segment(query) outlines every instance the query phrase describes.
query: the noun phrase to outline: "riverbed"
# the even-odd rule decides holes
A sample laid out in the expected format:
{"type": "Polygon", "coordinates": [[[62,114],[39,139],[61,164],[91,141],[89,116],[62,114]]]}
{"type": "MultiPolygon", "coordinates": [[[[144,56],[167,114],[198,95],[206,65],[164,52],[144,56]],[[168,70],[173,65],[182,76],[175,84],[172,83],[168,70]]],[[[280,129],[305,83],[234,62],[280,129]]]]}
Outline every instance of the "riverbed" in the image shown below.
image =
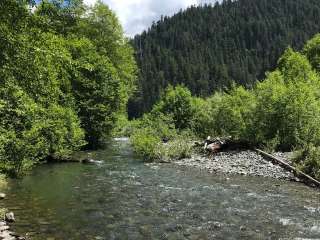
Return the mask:
{"type": "Polygon", "coordinates": [[[63,240],[162,239],[281,239],[320,239],[320,192],[303,184],[275,179],[250,176],[228,175],[199,170],[171,164],[146,164],[134,154],[128,142],[124,138],[112,141],[106,150],[91,153],[94,158],[102,161],[102,163],[89,165],[75,163],[42,165],[34,169],[31,174],[21,179],[9,181],[6,199],[0,203],[15,213],[17,223],[13,224],[13,230],[23,235],[27,233],[30,238],[36,240],[63,240]]]}

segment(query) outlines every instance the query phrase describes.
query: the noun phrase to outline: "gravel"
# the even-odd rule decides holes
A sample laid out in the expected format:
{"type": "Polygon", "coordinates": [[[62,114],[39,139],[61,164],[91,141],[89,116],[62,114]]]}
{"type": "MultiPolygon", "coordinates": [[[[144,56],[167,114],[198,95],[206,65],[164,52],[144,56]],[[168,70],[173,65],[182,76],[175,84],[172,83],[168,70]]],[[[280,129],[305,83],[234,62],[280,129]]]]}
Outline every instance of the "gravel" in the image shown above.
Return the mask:
{"type": "MultiPolygon", "coordinates": [[[[294,174],[284,169],[280,166],[272,163],[264,158],[256,152],[247,150],[248,151],[236,151],[220,152],[213,156],[198,155],[194,155],[190,158],[175,161],[175,164],[182,165],[180,166],[194,167],[209,171],[211,173],[216,173],[237,174],[255,176],[269,177],[278,179],[293,180],[297,180],[294,175],[294,174]]],[[[275,156],[284,160],[288,162],[288,157],[290,157],[290,153],[274,153],[275,156]]]]}

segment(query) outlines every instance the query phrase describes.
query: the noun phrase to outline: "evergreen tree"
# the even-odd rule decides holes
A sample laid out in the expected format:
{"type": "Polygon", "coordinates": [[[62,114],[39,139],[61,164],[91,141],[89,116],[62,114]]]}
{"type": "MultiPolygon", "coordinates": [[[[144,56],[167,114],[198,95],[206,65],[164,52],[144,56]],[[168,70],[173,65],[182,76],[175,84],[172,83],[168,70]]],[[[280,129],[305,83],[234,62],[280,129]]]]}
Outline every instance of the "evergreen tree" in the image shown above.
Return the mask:
{"type": "Polygon", "coordinates": [[[265,79],[265,72],[272,70],[276,67],[277,61],[289,44],[295,49],[300,49],[307,40],[320,31],[320,2],[316,0],[238,0],[236,1],[225,1],[211,5],[193,6],[184,11],[181,11],[172,17],[166,17],[153,24],[150,29],[135,37],[132,42],[136,52],[136,59],[140,69],[138,84],[138,92],[129,102],[128,108],[130,117],[138,117],[144,112],[151,110],[152,106],[159,98],[161,92],[169,85],[183,84],[189,88],[194,95],[201,96],[207,96],[218,90],[229,88],[233,82],[248,87],[253,86],[257,80],[265,79]]]}

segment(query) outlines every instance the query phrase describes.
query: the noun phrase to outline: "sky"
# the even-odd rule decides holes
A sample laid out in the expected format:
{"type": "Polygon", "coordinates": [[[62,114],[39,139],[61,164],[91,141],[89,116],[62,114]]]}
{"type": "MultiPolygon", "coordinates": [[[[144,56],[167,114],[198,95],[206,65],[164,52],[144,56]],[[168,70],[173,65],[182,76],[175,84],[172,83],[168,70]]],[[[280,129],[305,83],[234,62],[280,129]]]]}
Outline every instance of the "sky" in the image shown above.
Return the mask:
{"type": "MultiPolygon", "coordinates": [[[[170,16],[177,12],[181,9],[185,9],[189,6],[207,2],[213,3],[217,0],[103,0],[103,2],[110,6],[115,12],[117,14],[127,36],[133,37],[136,34],[140,33],[144,30],[151,26],[152,22],[160,19],[161,15],[166,16],[170,16]]],[[[96,0],[83,0],[87,4],[94,4],[96,0]]]]}

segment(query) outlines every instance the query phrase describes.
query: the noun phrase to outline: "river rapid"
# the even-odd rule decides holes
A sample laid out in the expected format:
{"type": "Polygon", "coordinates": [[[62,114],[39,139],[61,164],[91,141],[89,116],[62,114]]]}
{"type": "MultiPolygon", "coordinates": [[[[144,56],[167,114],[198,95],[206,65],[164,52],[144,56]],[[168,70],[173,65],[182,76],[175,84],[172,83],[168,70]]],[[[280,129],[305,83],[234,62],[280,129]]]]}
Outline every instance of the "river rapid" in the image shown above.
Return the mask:
{"type": "Polygon", "coordinates": [[[91,153],[94,158],[103,161],[99,164],[89,165],[75,163],[41,165],[34,169],[31,174],[22,179],[10,180],[6,193],[7,197],[1,204],[15,213],[17,223],[13,224],[13,230],[22,234],[26,234],[35,240],[96,240],[157,239],[161,240],[188,239],[320,239],[320,192],[302,184],[260,177],[236,176],[214,174],[173,164],[146,164],[133,153],[127,139],[119,139],[110,143],[106,150],[91,153]]]}

